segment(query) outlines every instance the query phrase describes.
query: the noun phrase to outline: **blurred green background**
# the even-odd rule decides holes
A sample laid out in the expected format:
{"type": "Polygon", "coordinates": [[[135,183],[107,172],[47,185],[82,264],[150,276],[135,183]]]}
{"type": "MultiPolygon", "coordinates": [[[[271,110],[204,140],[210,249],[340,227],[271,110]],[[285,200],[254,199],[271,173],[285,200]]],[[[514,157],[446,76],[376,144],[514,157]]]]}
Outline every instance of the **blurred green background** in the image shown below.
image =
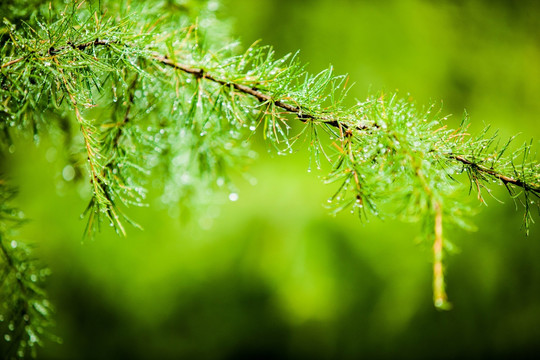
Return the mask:
{"type": "MultiPolygon", "coordinates": [[[[447,230],[446,234],[461,250],[447,259],[447,284],[453,311],[437,312],[432,305],[430,244],[418,242],[418,226],[373,218],[363,224],[348,213],[332,218],[323,207],[333,188],[321,184],[322,172],[307,172],[307,156],[304,151],[285,157],[269,154],[263,148],[249,172],[256,181],[238,180],[239,201],[227,201],[227,194],[216,195],[216,205],[192,221],[180,221],[151,198],[149,207],[130,212],[146,228],[143,232],[132,229],[126,239],[106,231],[93,241],[81,241],[84,223],[78,218],[85,205],[78,186],[62,180],[62,158],[44,140],[37,148],[22,139],[5,166],[14,184],[21,184],[18,204],[33,221],[22,229],[22,237],[38,241],[37,252],[54,271],[47,288],[57,309],[57,332],[64,340],[63,345],[49,344],[39,352],[39,359],[278,359],[533,358],[540,350],[540,229],[534,225],[528,238],[520,229],[522,215],[501,189],[496,194],[505,204],[490,199],[487,207],[478,205],[477,232],[447,230]]],[[[420,105],[442,100],[451,125],[458,125],[465,108],[471,116],[473,132],[490,123],[505,138],[520,132],[519,142],[539,138],[538,115],[540,111],[540,3],[535,1],[471,0],[354,1],[350,0],[227,0],[222,6],[223,16],[232,20],[235,34],[245,46],[260,38],[281,54],[298,51],[314,73],[332,64],[338,73],[348,73],[355,84],[350,100],[365,98],[370,91],[397,91],[403,96],[412,96],[420,105]]]]}

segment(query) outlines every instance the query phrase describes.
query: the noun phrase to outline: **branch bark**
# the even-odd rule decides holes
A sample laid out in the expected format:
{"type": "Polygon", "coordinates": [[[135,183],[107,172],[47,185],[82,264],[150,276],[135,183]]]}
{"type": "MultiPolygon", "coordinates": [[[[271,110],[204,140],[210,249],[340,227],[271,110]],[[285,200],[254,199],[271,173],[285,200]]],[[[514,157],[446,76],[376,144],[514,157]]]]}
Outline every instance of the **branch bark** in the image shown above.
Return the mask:
{"type": "MultiPolygon", "coordinates": [[[[230,86],[242,93],[253,96],[261,102],[271,102],[276,106],[290,113],[298,116],[301,121],[312,120],[316,120],[321,121],[328,125],[341,129],[348,130],[349,126],[340,120],[318,117],[303,111],[301,107],[291,105],[275,99],[255,88],[217,78],[208,73],[204,69],[189,66],[175,62],[168,58],[155,53],[153,59],[158,62],[178,70],[215,83],[225,86],[230,86]]],[[[448,158],[468,166],[470,166],[481,172],[494,177],[502,181],[505,185],[511,184],[533,192],[540,195],[540,184],[528,184],[519,179],[514,178],[500,173],[476,163],[463,156],[448,154],[448,158]]],[[[371,127],[367,125],[356,128],[360,130],[366,130],[371,127]]],[[[375,123],[371,128],[379,128],[375,123]]]]}
{"type": "MultiPolygon", "coordinates": [[[[350,130],[350,126],[337,119],[328,118],[307,113],[300,107],[289,104],[278,99],[274,99],[271,95],[265,93],[256,88],[218,78],[207,72],[202,68],[195,67],[175,62],[167,57],[157,53],[152,54],[152,60],[182,72],[193,75],[198,78],[202,78],[223,86],[229,86],[242,93],[251,96],[264,103],[272,103],[286,112],[295,115],[302,121],[313,120],[320,121],[330,126],[343,130],[350,130]]],[[[540,184],[535,184],[525,183],[523,180],[503,174],[472,161],[461,155],[447,154],[448,159],[455,161],[467,166],[472,167],[480,172],[498,179],[506,185],[510,184],[534,193],[540,196],[540,184]]],[[[106,46],[116,42],[102,39],[97,39],[93,41],[79,44],[74,44],[69,41],[67,46],[56,48],[51,47],[48,51],[48,55],[56,56],[66,49],[71,48],[82,51],[91,46],[106,46]]],[[[18,63],[24,60],[24,56],[7,62],[0,66],[2,69],[18,63]]],[[[371,128],[378,129],[378,124],[368,124],[355,127],[359,130],[368,130],[371,128]]]]}

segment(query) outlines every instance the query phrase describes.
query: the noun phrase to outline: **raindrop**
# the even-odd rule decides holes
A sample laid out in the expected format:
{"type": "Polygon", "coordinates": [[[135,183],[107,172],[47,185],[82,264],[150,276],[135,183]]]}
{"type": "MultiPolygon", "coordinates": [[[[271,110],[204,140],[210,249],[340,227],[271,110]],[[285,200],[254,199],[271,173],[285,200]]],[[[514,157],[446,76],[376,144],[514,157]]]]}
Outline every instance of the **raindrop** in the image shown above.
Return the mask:
{"type": "Polygon", "coordinates": [[[220,4],[216,1],[210,1],[207,6],[209,11],[216,11],[218,9],[219,5],[220,4]]]}
{"type": "Polygon", "coordinates": [[[65,181],[71,181],[74,179],[75,175],[75,171],[72,165],[66,165],[63,170],[62,173],[62,175],[65,181]]]}
{"type": "Polygon", "coordinates": [[[9,334],[5,334],[4,337],[4,338],[7,342],[11,341],[11,336],[9,334]]]}
{"type": "Polygon", "coordinates": [[[11,243],[11,247],[13,248],[17,248],[18,244],[15,240],[12,240],[11,243]]]}
{"type": "Polygon", "coordinates": [[[36,343],[38,339],[37,338],[33,332],[28,335],[30,335],[29,338],[29,342],[32,343],[36,343]]]}
{"type": "Polygon", "coordinates": [[[229,200],[234,202],[238,200],[239,199],[239,195],[238,194],[233,192],[229,194],[229,200]]]}
{"type": "Polygon", "coordinates": [[[255,131],[256,130],[256,126],[252,125],[249,127],[250,131],[255,131]]]}

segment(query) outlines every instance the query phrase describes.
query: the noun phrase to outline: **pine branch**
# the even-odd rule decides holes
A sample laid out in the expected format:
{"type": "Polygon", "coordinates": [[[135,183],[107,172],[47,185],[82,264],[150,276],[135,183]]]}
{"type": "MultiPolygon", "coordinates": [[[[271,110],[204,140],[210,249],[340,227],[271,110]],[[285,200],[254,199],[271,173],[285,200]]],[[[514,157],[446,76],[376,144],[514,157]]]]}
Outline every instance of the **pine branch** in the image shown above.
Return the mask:
{"type": "MultiPolygon", "coordinates": [[[[351,127],[343,119],[330,119],[326,117],[318,116],[310,114],[299,106],[294,106],[281,100],[274,98],[270,95],[260,91],[257,87],[252,87],[222,79],[217,78],[207,72],[202,68],[198,68],[174,62],[166,57],[156,54],[152,57],[157,61],[178,70],[194,76],[197,78],[204,79],[226,87],[231,87],[244,94],[252,96],[262,103],[271,103],[285,111],[296,116],[302,121],[313,120],[322,122],[327,125],[337,128],[342,132],[351,132],[351,127]]],[[[528,183],[488,168],[468,159],[464,156],[459,155],[447,154],[448,159],[454,160],[465,165],[473,167],[480,172],[498,179],[504,183],[513,185],[536,193],[540,193],[540,184],[528,183]]],[[[376,129],[380,127],[376,123],[369,125],[354,126],[354,130],[366,130],[370,128],[376,129]]],[[[297,103],[294,99],[289,99],[290,102],[297,103]]]]}
{"type": "Polygon", "coordinates": [[[434,258],[433,269],[433,280],[434,298],[433,300],[436,307],[440,309],[448,309],[452,306],[447,301],[447,295],[445,290],[445,286],[443,262],[443,251],[444,247],[443,230],[443,213],[441,203],[435,203],[434,206],[435,216],[434,235],[433,254],[434,258]]]}
{"type": "MultiPolygon", "coordinates": [[[[199,79],[204,79],[226,87],[231,87],[244,94],[252,96],[262,103],[271,103],[285,111],[296,116],[304,122],[308,120],[313,120],[322,122],[327,125],[340,129],[340,131],[350,131],[349,125],[344,121],[340,119],[331,119],[327,117],[312,115],[305,110],[298,106],[294,106],[281,100],[272,98],[274,97],[261,91],[256,87],[252,87],[222,79],[217,78],[207,72],[202,68],[198,68],[175,62],[165,56],[158,54],[153,54],[153,59],[158,62],[188,74],[190,74],[199,79]]],[[[448,158],[456,161],[465,165],[473,167],[480,172],[498,179],[505,184],[510,184],[536,193],[540,193],[540,184],[528,183],[496,171],[466,158],[465,156],[448,154],[448,158]]],[[[109,45],[111,41],[95,39],[94,41],[76,45],[71,44],[71,48],[83,50],[90,46],[109,45]]],[[[24,58],[19,58],[2,64],[2,68],[10,66],[24,60],[24,58]]],[[[376,123],[369,125],[356,126],[354,130],[365,130],[371,127],[378,128],[378,125],[376,123]]],[[[49,54],[55,55],[59,53],[67,47],[57,49],[50,48],[49,54]]],[[[294,99],[289,99],[290,102],[297,103],[294,99]]]]}
{"type": "MultiPolygon", "coordinates": [[[[144,182],[151,170],[160,174],[153,177],[163,188],[162,202],[175,205],[207,202],[209,189],[229,187],[229,174],[254,156],[246,141],[257,131],[281,153],[291,152],[301,144],[307,144],[311,158],[320,168],[320,157],[327,159],[331,170],[324,181],[338,185],[329,201],[335,213],[351,208],[361,219],[368,215],[398,217],[407,221],[420,221],[424,229],[424,238],[433,242],[433,298],[435,307],[449,309],[445,288],[443,258],[446,241],[442,229],[449,224],[467,228],[468,206],[454,197],[462,188],[456,175],[465,172],[480,201],[495,181],[505,186],[513,198],[519,198],[525,209],[524,223],[527,228],[531,219],[532,196],[540,197],[540,168],[527,144],[514,152],[510,152],[510,141],[499,147],[497,135],[489,135],[487,130],[474,137],[469,136],[465,124],[455,130],[447,128],[435,107],[418,108],[413,102],[391,95],[372,96],[352,106],[344,105],[349,77],[334,75],[331,68],[316,74],[308,74],[295,55],[275,59],[272,48],[254,45],[242,53],[236,51],[209,24],[206,30],[194,27],[195,20],[184,14],[181,6],[168,17],[160,6],[145,8],[145,16],[122,17],[118,7],[108,15],[90,3],[74,2],[61,14],[43,16],[23,16],[16,26],[6,21],[0,48],[0,146],[10,145],[12,135],[31,133],[37,138],[54,128],[54,118],[73,123],[80,129],[75,139],[81,153],[77,167],[85,163],[92,192],[86,212],[88,216],[87,232],[93,232],[103,217],[121,234],[125,234],[123,206],[142,205],[145,193],[144,182]],[[291,128],[291,117],[300,120],[301,126],[291,128]],[[188,24],[186,28],[178,30],[178,23],[188,24]]],[[[29,301],[28,282],[16,264],[31,264],[26,253],[15,253],[4,233],[0,232],[1,254],[5,264],[0,274],[13,290],[8,308],[16,318],[20,301],[29,301]]],[[[44,296],[38,295],[35,301],[45,307],[44,296]]],[[[22,305],[26,315],[32,311],[30,306],[22,305]]]]}
{"type": "Polygon", "coordinates": [[[484,166],[476,162],[467,159],[466,157],[458,155],[449,155],[449,158],[457,161],[463,164],[474,168],[481,172],[500,180],[506,185],[513,185],[517,187],[523,188],[524,190],[533,192],[540,195],[540,184],[534,183],[529,183],[517,178],[506,175],[484,166]]]}
{"type": "MultiPolygon", "coordinates": [[[[327,118],[328,117],[317,116],[307,113],[300,107],[291,105],[281,100],[274,99],[271,95],[262,92],[256,87],[252,87],[237,83],[216,78],[201,68],[196,68],[175,62],[159,54],[154,54],[153,58],[157,61],[173,68],[194,76],[198,78],[207,80],[226,87],[231,87],[244,94],[252,96],[262,103],[271,103],[276,106],[287,112],[295,115],[302,121],[312,120],[321,121],[328,125],[347,130],[348,126],[339,120],[327,118]]],[[[356,129],[360,130],[364,130],[368,128],[366,124],[365,126],[357,126],[356,129]]],[[[294,99],[289,100],[294,103],[294,99]]]]}
{"type": "Polygon", "coordinates": [[[14,239],[14,230],[25,221],[19,211],[8,204],[15,195],[15,191],[0,180],[0,285],[2,289],[0,296],[0,328],[3,334],[0,350],[4,359],[22,358],[28,353],[35,357],[36,353],[36,345],[43,346],[43,340],[47,338],[59,341],[51,334],[49,329],[52,325],[52,309],[45,293],[41,286],[49,272],[47,268],[42,268],[31,255],[30,247],[21,241],[14,239]]]}

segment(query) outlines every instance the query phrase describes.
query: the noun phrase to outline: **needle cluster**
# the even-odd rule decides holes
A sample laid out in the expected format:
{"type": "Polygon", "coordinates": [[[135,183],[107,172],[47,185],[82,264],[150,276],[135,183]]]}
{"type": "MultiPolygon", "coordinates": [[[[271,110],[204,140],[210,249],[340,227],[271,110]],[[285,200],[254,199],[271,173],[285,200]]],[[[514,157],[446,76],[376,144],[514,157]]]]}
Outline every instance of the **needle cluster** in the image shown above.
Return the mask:
{"type": "MultiPolygon", "coordinates": [[[[445,289],[443,259],[447,225],[469,228],[470,208],[462,193],[472,189],[480,202],[496,186],[506,186],[510,196],[523,205],[525,228],[532,220],[531,210],[540,192],[540,170],[529,143],[518,149],[487,130],[473,137],[468,131],[467,117],[458,129],[449,129],[438,106],[422,107],[395,94],[377,94],[350,106],[345,103],[349,78],[334,74],[332,68],[311,75],[295,53],[277,59],[271,47],[255,44],[243,51],[227,37],[226,24],[216,18],[217,2],[133,1],[51,1],[27,0],[26,7],[19,1],[5,1],[0,6],[4,18],[0,34],[0,150],[11,151],[13,137],[32,135],[37,143],[41,137],[62,137],[64,141],[54,142],[73,153],[71,163],[77,178],[87,181],[91,192],[85,212],[88,234],[94,233],[102,223],[111,225],[119,234],[126,235],[126,223],[136,224],[127,218],[128,207],[145,205],[145,196],[150,186],[161,188],[163,203],[174,208],[204,203],[213,189],[235,189],[229,178],[257,157],[249,142],[258,133],[282,155],[308,147],[311,165],[330,169],[325,181],[336,188],[328,200],[332,213],[349,210],[363,218],[370,215],[422,222],[424,239],[433,243],[434,306],[442,309],[449,308],[445,289]]],[[[1,317],[10,324],[6,336],[18,331],[24,333],[15,347],[19,357],[37,342],[50,320],[49,305],[38,285],[44,273],[35,266],[26,247],[11,238],[10,223],[18,224],[20,220],[6,204],[14,192],[2,182],[0,188],[0,218],[2,301],[1,317]]]]}

